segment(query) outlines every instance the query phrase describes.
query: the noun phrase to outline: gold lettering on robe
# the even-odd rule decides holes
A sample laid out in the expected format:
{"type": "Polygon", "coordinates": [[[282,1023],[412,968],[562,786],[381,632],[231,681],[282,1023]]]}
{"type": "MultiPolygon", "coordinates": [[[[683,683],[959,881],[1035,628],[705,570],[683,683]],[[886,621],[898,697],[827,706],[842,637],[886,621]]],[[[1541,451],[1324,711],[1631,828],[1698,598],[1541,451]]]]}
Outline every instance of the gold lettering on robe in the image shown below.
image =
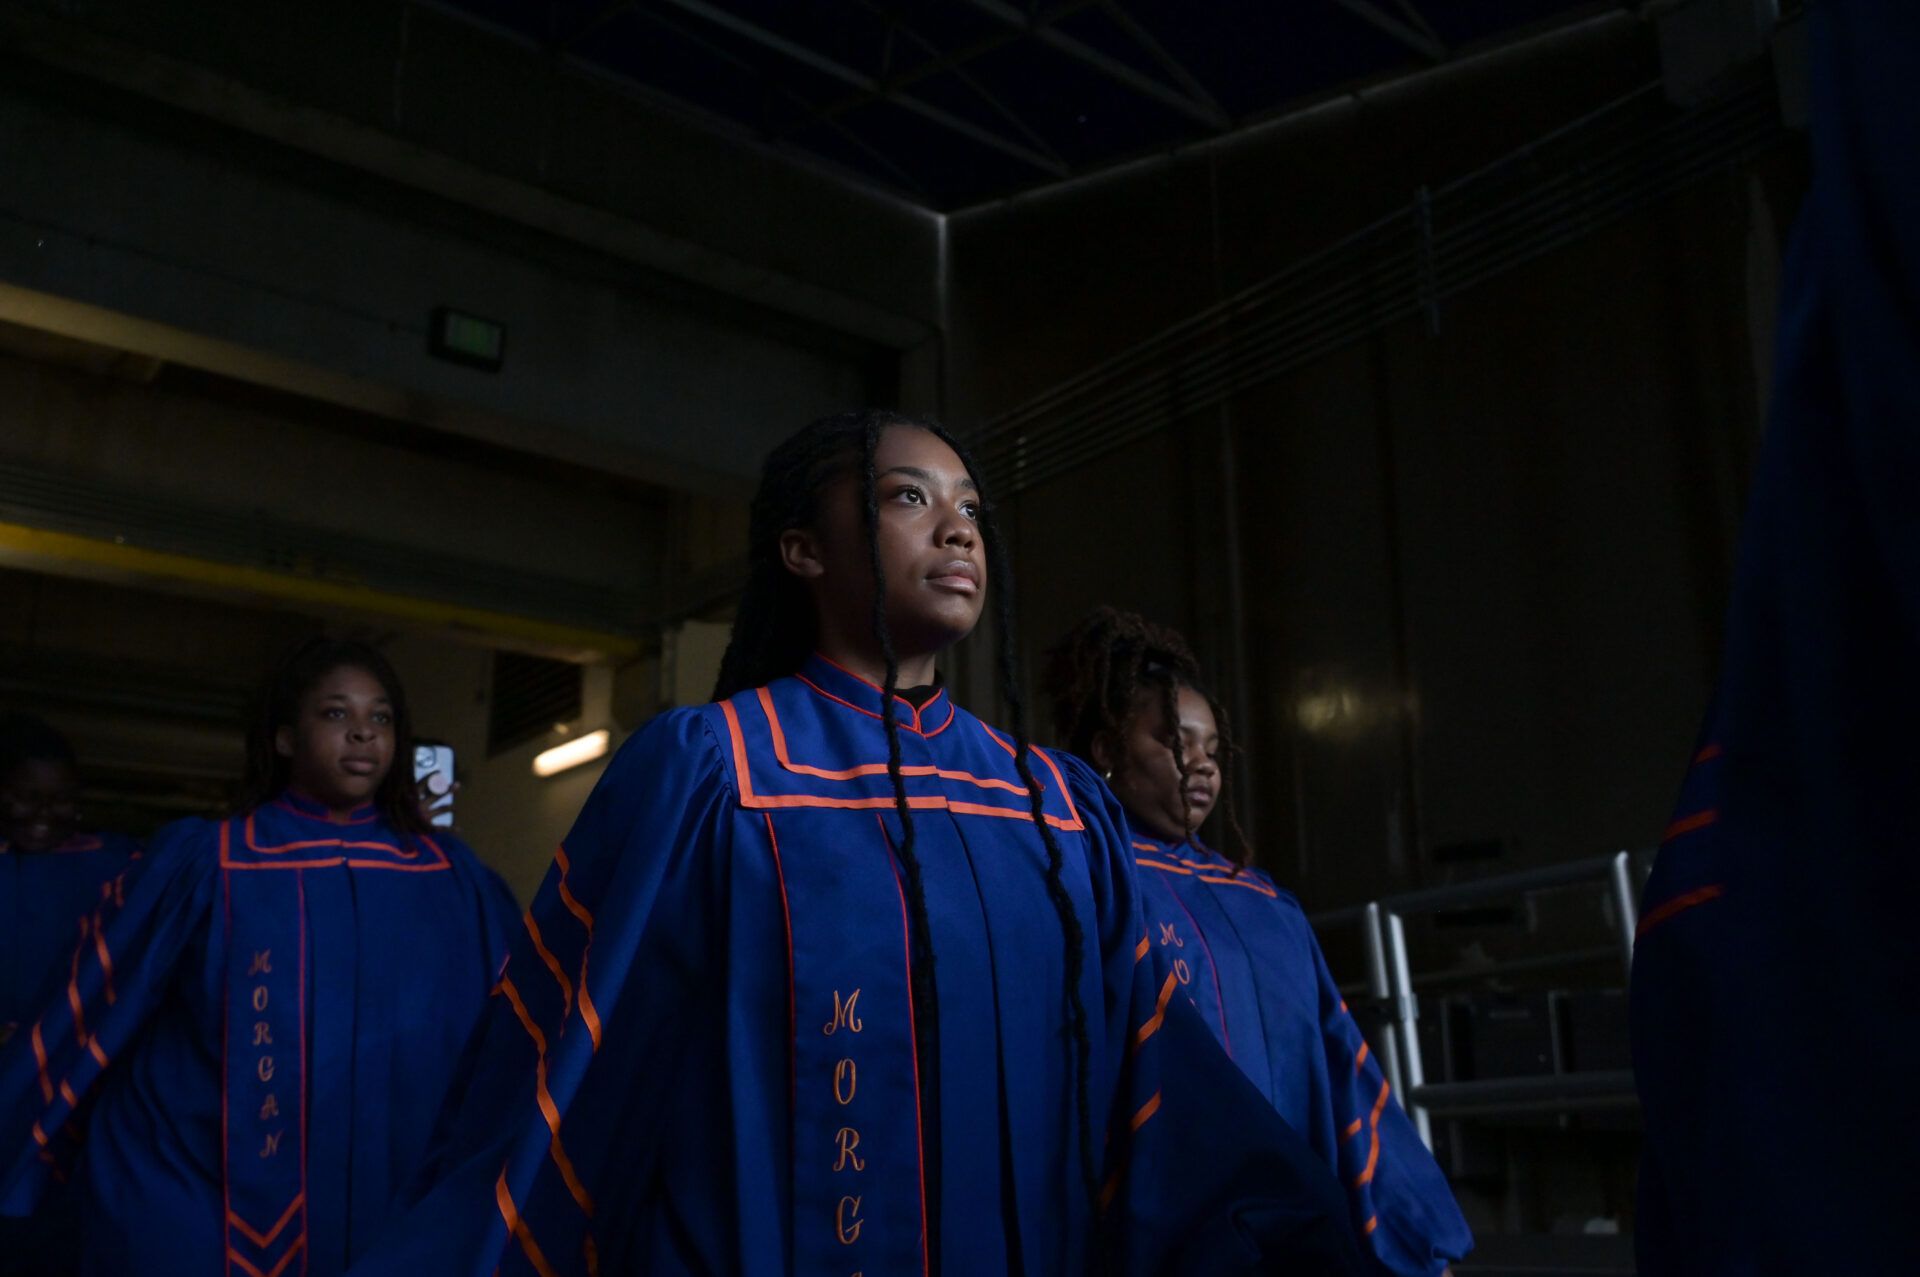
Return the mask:
{"type": "Polygon", "coordinates": [[[1190,984],[1192,977],[1190,968],[1184,959],[1176,959],[1173,964],[1173,971],[1180,984],[1184,986],[1190,984]]]}
{"type": "Polygon", "coordinates": [[[843,1027],[855,1034],[862,1032],[862,1022],[856,1014],[857,1003],[861,990],[857,988],[842,1002],[838,989],[833,992],[834,1005],[832,1018],[823,1026],[823,1035],[830,1036],[843,1027]]]}
{"type": "Polygon", "coordinates": [[[259,1120],[265,1121],[277,1116],[280,1112],[276,1096],[270,1093],[262,1105],[259,1114],[259,1120]]]}
{"type": "Polygon", "coordinates": [[[261,1083],[270,1082],[274,1075],[274,1057],[270,1055],[262,1055],[257,1064],[256,1073],[261,1083]]]}
{"type": "Polygon", "coordinates": [[[263,1159],[277,1155],[284,1131],[268,1134],[259,1155],[263,1159]]]}
{"type": "Polygon", "coordinates": [[[843,1106],[850,1104],[855,1096],[857,1089],[857,1069],[852,1058],[844,1058],[836,1064],[834,1076],[834,1091],[837,1102],[843,1106]]]}
{"type": "Polygon", "coordinates": [[[843,1126],[836,1134],[838,1156],[833,1169],[837,1173],[849,1164],[856,1173],[865,1169],[865,1162],[855,1151],[860,1141],[859,1132],[853,1128],[843,1126]]]}
{"type": "Polygon", "coordinates": [[[862,1198],[858,1196],[842,1196],[836,1208],[836,1232],[841,1245],[851,1245],[857,1241],[864,1222],[859,1216],[862,1198]]]}
{"type": "Polygon", "coordinates": [[[247,974],[249,977],[272,973],[271,960],[271,950],[256,951],[253,955],[247,974]]]}
{"type": "Polygon", "coordinates": [[[1184,947],[1184,941],[1176,932],[1175,923],[1159,923],[1161,931],[1160,943],[1164,946],[1169,945],[1176,947],[1184,947]]]}
{"type": "Polygon", "coordinates": [[[251,1000],[253,1009],[258,1013],[266,1010],[270,999],[269,992],[266,986],[260,985],[253,990],[251,1000]]]}
{"type": "Polygon", "coordinates": [[[257,1046],[273,1044],[269,1023],[260,1020],[253,1027],[253,1045],[257,1046]]]}

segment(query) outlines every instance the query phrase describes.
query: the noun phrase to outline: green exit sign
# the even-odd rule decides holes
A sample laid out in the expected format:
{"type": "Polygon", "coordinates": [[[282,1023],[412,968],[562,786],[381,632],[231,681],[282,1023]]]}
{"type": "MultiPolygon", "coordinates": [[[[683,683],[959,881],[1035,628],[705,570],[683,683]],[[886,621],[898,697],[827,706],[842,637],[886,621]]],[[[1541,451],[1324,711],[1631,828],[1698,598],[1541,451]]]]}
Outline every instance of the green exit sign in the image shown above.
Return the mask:
{"type": "Polygon", "coordinates": [[[444,306],[432,310],[429,331],[429,352],[436,357],[488,371],[499,371],[503,362],[506,329],[502,323],[444,306]]]}

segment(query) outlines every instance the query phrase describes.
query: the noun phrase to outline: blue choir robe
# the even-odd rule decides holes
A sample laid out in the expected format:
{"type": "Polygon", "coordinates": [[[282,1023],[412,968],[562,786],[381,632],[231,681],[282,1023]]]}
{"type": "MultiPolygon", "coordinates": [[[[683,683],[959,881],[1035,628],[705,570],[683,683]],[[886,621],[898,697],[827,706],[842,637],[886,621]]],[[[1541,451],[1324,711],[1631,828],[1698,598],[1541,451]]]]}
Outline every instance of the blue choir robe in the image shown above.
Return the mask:
{"type": "Polygon", "coordinates": [[[113,833],[78,834],[59,847],[43,853],[18,853],[0,839],[0,1044],[23,1022],[32,1018],[67,976],[67,965],[76,947],[83,918],[91,918],[103,907],[102,889],[113,892],[116,880],[140,852],[137,840],[113,833]]]}
{"type": "Polygon", "coordinates": [[[1082,1170],[1061,924],[1044,882],[1046,855],[1008,739],[938,693],[921,708],[897,700],[901,753],[930,923],[938,1058],[925,1061],[938,1116],[923,1123],[908,926],[880,689],[818,657],[769,686],[657,717],[618,752],[557,855],[514,949],[417,1198],[352,1276],[731,1273],[807,1277],[944,1272],[958,1277],[1089,1272],[1101,1248],[1119,1272],[1359,1272],[1338,1184],[1217,1049],[1147,942],[1123,818],[1103,785],[1077,760],[1034,753],[1045,818],[1057,837],[1086,965],[1077,987],[1087,1020],[1092,1175],[1082,1170]]]}
{"type": "MultiPolygon", "coordinates": [[[[84,833],[45,853],[23,853],[0,841],[0,1047],[66,987],[82,927],[95,928],[124,901],[126,873],[140,853],[138,840],[114,833],[84,833]]],[[[22,1276],[71,1273],[77,1254],[79,1233],[78,1204],[69,1184],[56,1182],[32,1219],[0,1219],[0,1273],[22,1276]]],[[[71,1123],[61,1131],[70,1144],[78,1144],[80,1123],[71,1123]]]]}
{"type": "Polygon", "coordinates": [[[59,1165],[65,1127],[84,1104],[92,1110],[78,1169],[85,1222],[81,1273],[94,1277],[337,1275],[367,1242],[418,1163],[451,1072],[499,971],[515,910],[505,886],[454,838],[400,835],[369,807],[341,821],[292,794],[228,821],[184,820],[162,829],[124,885],[124,905],[82,929],[64,988],[0,1055],[0,1213],[30,1212],[59,1165]]]}
{"type": "Polygon", "coordinates": [[[1135,833],[1133,841],[1149,935],[1189,999],[1231,1058],[1348,1188],[1352,1226],[1384,1267],[1395,1274],[1437,1274],[1470,1251],[1473,1239],[1444,1176],[1403,1111],[1335,984],[1300,903],[1257,868],[1240,868],[1204,844],[1170,843],[1135,833]]]}
{"type": "Polygon", "coordinates": [[[1920,498],[1920,324],[1920,8],[1906,0],[1833,0],[1807,9],[1813,178],[1785,264],[1772,407],[1743,530],[1717,692],[1643,898],[1632,986],[1633,1049],[1646,1126],[1636,1240],[1647,1277],[1914,1272],[1920,1167],[1911,1142],[1920,1125],[1920,1095],[1898,1080],[1920,1049],[1920,950],[1913,913],[1920,886],[1920,498]]]}

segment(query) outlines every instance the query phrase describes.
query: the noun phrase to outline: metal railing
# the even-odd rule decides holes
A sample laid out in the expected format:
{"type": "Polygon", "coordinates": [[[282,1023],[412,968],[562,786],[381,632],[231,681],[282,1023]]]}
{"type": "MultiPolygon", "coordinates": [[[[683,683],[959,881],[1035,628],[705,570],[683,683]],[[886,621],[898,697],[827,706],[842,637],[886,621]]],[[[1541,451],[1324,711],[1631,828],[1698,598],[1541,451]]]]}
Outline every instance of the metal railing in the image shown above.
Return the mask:
{"type": "Polygon", "coordinates": [[[1612,901],[1615,944],[1624,975],[1631,972],[1637,913],[1636,878],[1632,852],[1624,851],[1475,881],[1398,894],[1361,905],[1316,914],[1310,919],[1318,931],[1351,924],[1361,927],[1367,974],[1367,994],[1388,1011],[1386,1036],[1374,1044],[1390,1084],[1426,1144],[1432,1147],[1431,1117],[1566,1111],[1630,1107],[1636,1103],[1631,1070],[1587,1071],[1540,1076],[1428,1083],[1419,1032],[1419,1011],[1406,932],[1406,918],[1547,890],[1592,883],[1604,887],[1612,901]]]}

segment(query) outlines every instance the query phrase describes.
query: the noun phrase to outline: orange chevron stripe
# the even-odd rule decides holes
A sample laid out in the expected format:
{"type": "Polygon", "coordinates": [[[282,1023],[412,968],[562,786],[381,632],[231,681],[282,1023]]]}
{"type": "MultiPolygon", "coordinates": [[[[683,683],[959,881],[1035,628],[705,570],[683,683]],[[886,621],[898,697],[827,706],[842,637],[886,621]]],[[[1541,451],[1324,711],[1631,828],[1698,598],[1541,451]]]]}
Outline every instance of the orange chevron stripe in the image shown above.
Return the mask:
{"type": "Polygon", "coordinates": [[[264,1272],[231,1247],[228,1248],[228,1258],[252,1277],[280,1277],[295,1257],[305,1248],[306,1238],[303,1233],[292,1245],[273,1268],[264,1272]]]}
{"type": "Polygon", "coordinates": [[[240,1230],[254,1245],[262,1249],[269,1247],[291,1220],[304,1203],[304,1192],[295,1197],[275,1224],[264,1235],[256,1231],[235,1212],[229,1211],[228,1216],[229,1223],[240,1230]]]}

